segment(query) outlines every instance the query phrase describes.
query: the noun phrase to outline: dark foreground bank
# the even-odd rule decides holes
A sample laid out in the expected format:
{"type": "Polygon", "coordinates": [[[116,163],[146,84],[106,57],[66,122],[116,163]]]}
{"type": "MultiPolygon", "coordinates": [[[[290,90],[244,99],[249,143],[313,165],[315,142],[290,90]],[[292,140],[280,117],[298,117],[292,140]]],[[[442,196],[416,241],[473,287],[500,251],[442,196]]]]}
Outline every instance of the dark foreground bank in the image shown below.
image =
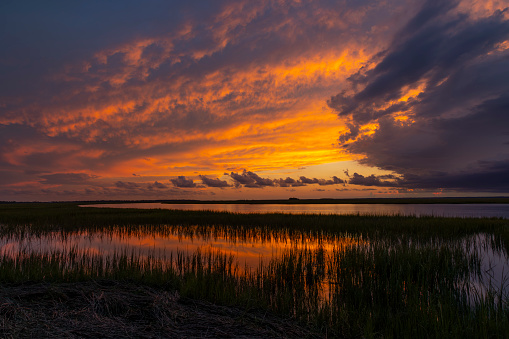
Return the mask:
{"type": "Polygon", "coordinates": [[[4,286],[0,286],[0,338],[53,338],[57,337],[74,338],[198,338],[312,338],[318,336],[294,322],[260,310],[221,306],[205,301],[180,297],[177,292],[158,289],[136,284],[107,280],[74,283],[40,283],[4,286]]]}

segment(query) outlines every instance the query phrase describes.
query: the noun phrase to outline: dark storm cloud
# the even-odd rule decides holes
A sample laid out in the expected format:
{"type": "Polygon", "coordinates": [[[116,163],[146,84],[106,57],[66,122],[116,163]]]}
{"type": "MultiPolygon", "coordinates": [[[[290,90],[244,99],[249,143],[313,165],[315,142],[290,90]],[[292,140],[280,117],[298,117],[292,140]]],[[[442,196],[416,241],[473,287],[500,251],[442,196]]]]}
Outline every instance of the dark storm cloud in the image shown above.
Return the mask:
{"type": "Polygon", "coordinates": [[[205,185],[209,187],[220,187],[218,188],[230,187],[230,185],[225,181],[218,178],[209,178],[204,175],[201,175],[199,176],[203,183],[205,185]]]}
{"type": "Polygon", "coordinates": [[[360,163],[399,173],[399,179],[387,180],[374,175],[366,177],[358,175],[350,178],[349,183],[360,185],[432,189],[447,188],[452,190],[507,191],[509,177],[504,175],[506,169],[503,165],[509,160],[509,113],[509,50],[498,45],[509,38],[509,23],[506,11],[496,11],[486,18],[475,19],[456,11],[456,1],[427,1],[422,8],[397,35],[387,50],[378,56],[377,66],[370,70],[362,70],[351,79],[351,88],[331,98],[329,105],[337,111],[339,115],[349,118],[349,131],[340,136],[339,140],[345,150],[353,154],[366,155],[360,163]],[[397,101],[407,90],[421,86],[421,93],[404,101],[397,101]],[[363,134],[361,127],[368,122],[378,123],[378,128],[371,134],[363,134]],[[409,120],[398,120],[394,114],[408,115],[409,120]],[[499,164],[498,170],[489,164],[499,164]]]}
{"type": "Polygon", "coordinates": [[[174,179],[170,179],[170,180],[173,184],[175,187],[184,188],[195,188],[196,186],[192,179],[186,179],[186,177],[184,176],[178,176],[178,177],[174,179]]]}
{"type": "MultiPolygon", "coordinates": [[[[427,91],[439,86],[439,82],[450,76],[460,72],[478,57],[484,55],[493,50],[496,44],[506,40],[509,34],[509,24],[502,13],[498,12],[487,18],[472,22],[461,16],[446,17],[447,11],[439,11],[434,18],[428,18],[427,22],[432,22],[422,28],[410,25],[409,29],[413,30],[404,31],[405,38],[401,41],[397,38],[385,53],[382,59],[373,70],[368,71],[359,82],[366,86],[352,96],[343,93],[331,98],[329,102],[330,107],[336,109],[340,115],[352,115],[354,122],[359,123],[364,123],[398,111],[407,110],[410,104],[400,103],[385,109],[385,104],[400,97],[405,86],[411,86],[422,80],[428,80],[428,86],[427,91]]],[[[448,1],[443,1],[442,4],[446,5],[448,1]]],[[[450,9],[454,6],[444,6],[450,9]]]]}
{"type": "Polygon", "coordinates": [[[41,183],[49,185],[81,185],[86,184],[90,182],[90,180],[98,178],[98,176],[81,173],[56,173],[54,174],[42,175],[38,177],[42,179],[41,183]]]}
{"type": "Polygon", "coordinates": [[[501,193],[509,191],[509,160],[491,161],[487,162],[483,161],[478,162],[478,166],[475,170],[451,172],[444,173],[440,172],[421,177],[417,176],[407,175],[404,178],[403,186],[409,188],[421,188],[425,189],[438,187],[441,188],[461,191],[472,190],[501,193]]]}
{"type": "Polygon", "coordinates": [[[476,170],[449,172],[433,172],[422,175],[410,174],[406,174],[401,177],[392,177],[371,175],[366,177],[355,173],[348,182],[350,185],[372,186],[405,189],[413,189],[430,190],[441,189],[457,191],[481,191],[495,193],[503,193],[509,191],[509,182],[507,179],[509,175],[509,161],[490,162],[479,162],[476,170]]]}
{"type": "Polygon", "coordinates": [[[469,166],[479,167],[479,161],[507,160],[509,136],[507,128],[509,124],[509,94],[491,100],[487,100],[474,108],[465,116],[454,118],[430,119],[420,119],[410,125],[389,119],[381,119],[379,129],[372,137],[362,138],[349,145],[348,149],[355,153],[362,153],[370,155],[361,162],[371,166],[376,166],[401,173],[407,172],[416,174],[426,170],[435,171],[457,170],[469,166]]]}
{"type": "Polygon", "coordinates": [[[395,181],[387,181],[381,180],[388,177],[386,176],[379,176],[371,175],[366,177],[357,173],[355,173],[349,178],[348,183],[353,185],[372,186],[393,187],[397,187],[399,183],[400,184],[399,180],[395,181]]]}
{"type": "Polygon", "coordinates": [[[417,31],[424,26],[429,22],[436,18],[441,14],[449,11],[455,8],[459,4],[458,0],[445,1],[439,0],[431,0],[424,3],[421,9],[401,30],[396,36],[397,40],[403,38],[407,35],[417,31]]]}

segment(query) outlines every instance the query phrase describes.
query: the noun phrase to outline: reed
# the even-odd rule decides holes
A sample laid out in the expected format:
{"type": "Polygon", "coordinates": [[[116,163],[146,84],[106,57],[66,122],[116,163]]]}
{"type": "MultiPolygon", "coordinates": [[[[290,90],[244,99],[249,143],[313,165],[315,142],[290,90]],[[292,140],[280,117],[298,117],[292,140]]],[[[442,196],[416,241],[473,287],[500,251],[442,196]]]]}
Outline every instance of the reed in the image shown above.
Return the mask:
{"type": "Polygon", "coordinates": [[[505,277],[499,282],[483,269],[483,254],[487,249],[508,258],[508,220],[494,219],[416,218],[412,217],[291,215],[281,214],[247,215],[212,212],[202,212],[81,209],[72,204],[24,205],[0,205],[0,239],[17,242],[50,235],[64,242],[79,233],[125,236],[152,234],[162,238],[172,233],[191,238],[225,238],[232,242],[243,241],[281,239],[294,245],[279,257],[260,264],[257,268],[240,267],[233,255],[213,250],[199,250],[190,254],[179,252],[165,257],[158,254],[141,255],[135,251],[116,251],[108,255],[83,251],[71,246],[43,253],[29,247],[21,247],[14,253],[5,252],[0,258],[0,284],[5,286],[40,282],[63,283],[105,280],[128,282],[166,291],[178,291],[182,296],[251,309],[269,310],[283,317],[289,317],[327,336],[352,338],[441,337],[504,338],[509,332],[509,286],[505,277]],[[311,240],[324,245],[312,248],[306,245],[311,240]],[[340,242],[344,237],[352,240],[340,242]]]}
{"type": "Polygon", "coordinates": [[[77,203],[14,203],[10,204],[0,204],[0,235],[21,234],[28,231],[32,234],[42,234],[54,231],[74,232],[79,231],[104,232],[110,230],[116,230],[120,227],[127,231],[136,231],[141,226],[156,232],[163,229],[168,225],[180,225],[185,232],[187,226],[219,227],[224,226],[231,232],[253,227],[261,234],[282,230],[299,235],[303,232],[312,235],[347,233],[356,234],[366,237],[398,238],[403,234],[410,236],[416,241],[433,241],[433,239],[456,239],[469,235],[484,233],[495,234],[505,247],[509,249],[509,220],[500,218],[454,218],[399,216],[386,216],[374,215],[370,216],[348,215],[296,215],[279,213],[259,214],[245,214],[225,212],[201,211],[157,210],[90,208],[80,208],[77,203]]]}

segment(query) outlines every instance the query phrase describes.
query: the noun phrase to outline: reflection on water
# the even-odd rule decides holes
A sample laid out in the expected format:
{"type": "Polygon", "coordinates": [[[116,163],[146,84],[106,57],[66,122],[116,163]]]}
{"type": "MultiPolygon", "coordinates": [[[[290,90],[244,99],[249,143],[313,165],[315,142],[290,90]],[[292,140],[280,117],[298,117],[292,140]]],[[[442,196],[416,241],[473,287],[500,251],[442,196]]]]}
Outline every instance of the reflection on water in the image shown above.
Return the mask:
{"type": "Polygon", "coordinates": [[[372,215],[400,215],[462,217],[500,217],[509,219],[509,204],[175,204],[153,203],[124,203],[122,204],[105,204],[83,205],[81,207],[135,208],[144,209],[156,209],[187,210],[194,211],[203,210],[222,211],[240,213],[272,213],[313,214],[332,214],[345,215],[349,214],[372,215]]]}
{"type": "Polygon", "coordinates": [[[21,252],[42,254],[56,251],[95,254],[110,258],[119,253],[135,254],[138,258],[150,257],[164,260],[182,254],[188,256],[199,251],[203,253],[213,252],[234,256],[240,268],[256,269],[263,262],[267,263],[272,259],[280,258],[286,251],[307,249],[313,251],[319,248],[329,252],[334,247],[358,244],[360,240],[347,237],[332,237],[296,238],[284,232],[262,235],[252,232],[235,235],[226,232],[224,228],[209,228],[208,233],[201,233],[187,227],[185,234],[179,227],[169,226],[164,231],[156,233],[146,232],[142,229],[137,232],[117,232],[108,234],[83,232],[68,234],[54,232],[36,237],[10,238],[0,238],[0,256],[6,255],[12,257],[21,252]]]}
{"type": "MultiPolygon", "coordinates": [[[[424,253],[437,253],[445,250],[446,256],[453,261],[460,257],[466,266],[479,262],[467,270],[466,276],[459,275],[456,285],[470,284],[478,295],[484,295],[487,287],[491,286],[509,288],[508,282],[505,278],[509,272],[509,264],[506,250],[492,248],[493,240],[491,235],[481,234],[458,241],[443,242],[439,241],[426,244],[413,244],[403,241],[394,243],[376,240],[372,243],[358,236],[316,235],[280,230],[261,232],[255,228],[234,230],[227,227],[169,226],[156,230],[141,226],[137,228],[106,230],[102,232],[89,232],[83,231],[70,233],[52,232],[35,236],[27,233],[22,236],[8,236],[0,238],[0,257],[15,258],[32,254],[43,255],[58,253],[75,256],[100,256],[105,263],[117,256],[124,254],[137,260],[150,259],[161,260],[175,266],[174,258],[191,257],[197,253],[202,253],[232,257],[236,275],[243,275],[262,269],[268,270],[275,275],[280,275],[282,267],[298,267],[300,260],[304,257],[302,272],[296,276],[294,272],[284,279],[290,280],[305,276],[310,269],[319,279],[316,283],[321,286],[319,296],[323,299],[329,299],[331,291],[342,283],[337,279],[345,279],[344,273],[339,272],[348,264],[353,276],[357,266],[356,261],[361,258],[359,265],[371,261],[374,271],[369,267],[364,267],[360,275],[376,271],[382,265],[388,265],[389,270],[394,269],[383,259],[377,267],[375,263],[380,253],[389,259],[396,252],[406,253],[412,259],[412,251],[420,246],[424,248],[424,253]],[[343,253],[350,248],[348,262],[343,263],[343,253]]],[[[417,260],[416,265],[422,264],[417,260]]]]}

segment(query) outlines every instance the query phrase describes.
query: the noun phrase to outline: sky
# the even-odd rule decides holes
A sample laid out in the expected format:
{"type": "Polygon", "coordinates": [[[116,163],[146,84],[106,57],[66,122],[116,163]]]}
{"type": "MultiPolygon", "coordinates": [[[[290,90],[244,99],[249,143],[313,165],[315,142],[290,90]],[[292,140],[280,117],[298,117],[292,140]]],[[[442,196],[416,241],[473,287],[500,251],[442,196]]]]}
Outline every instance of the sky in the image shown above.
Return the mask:
{"type": "Polygon", "coordinates": [[[261,199],[454,196],[509,196],[509,3],[505,0],[482,1],[416,0],[302,0],[126,1],[1,1],[0,10],[0,201],[132,200],[147,199],[261,199]]]}

